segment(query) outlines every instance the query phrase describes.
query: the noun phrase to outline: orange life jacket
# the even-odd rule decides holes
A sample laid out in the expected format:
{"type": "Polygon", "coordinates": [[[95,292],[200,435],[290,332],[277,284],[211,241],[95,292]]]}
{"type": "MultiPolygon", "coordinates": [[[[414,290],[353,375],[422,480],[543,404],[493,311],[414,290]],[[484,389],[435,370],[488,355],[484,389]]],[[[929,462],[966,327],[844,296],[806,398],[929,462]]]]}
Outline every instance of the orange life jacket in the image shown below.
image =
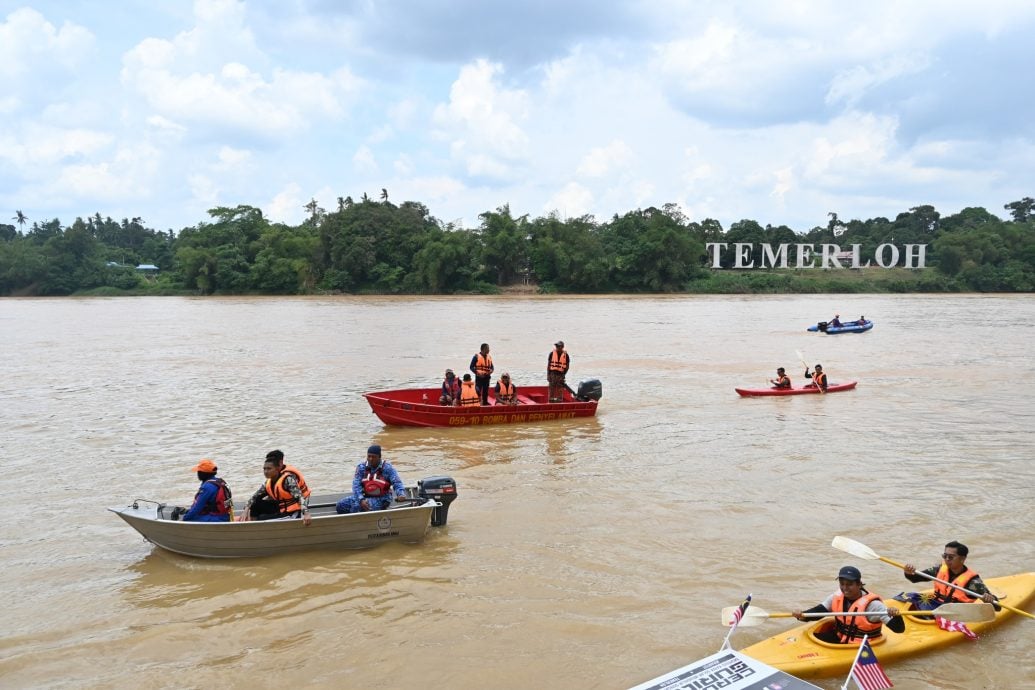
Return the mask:
{"type": "Polygon", "coordinates": [[[475,388],[473,381],[464,381],[461,386],[460,401],[460,406],[474,406],[482,404],[480,396],[475,388]]]}
{"type": "Polygon", "coordinates": [[[787,389],[792,387],[791,381],[788,375],[784,374],[776,381],[775,387],[779,389],[787,389]]]}
{"type": "MultiPolygon", "coordinates": [[[[976,599],[959,590],[950,587],[939,582],[934,582],[934,594],[941,603],[955,602],[968,603],[976,601],[976,599]]],[[[950,573],[948,566],[943,563],[940,567],[936,577],[941,580],[947,581],[962,587],[967,587],[970,581],[977,577],[977,573],[968,568],[962,573],[954,577],[950,573]]]]}
{"type": "MultiPolygon", "coordinates": [[[[880,621],[873,623],[865,616],[836,616],[834,619],[835,631],[841,644],[846,644],[860,641],[865,634],[871,639],[882,637],[882,625],[880,621]]],[[[870,602],[882,600],[879,596],[869,592],[853,602],[848,609],[844,608],[844,596],[841,592],[834,596],[832,604],[832,611],[848,613],[864,612],[870,602]]]]}
{"type": "Polygon", "coordinates": [[[286,465],[276,479],[266,479],[265,488],[267,495],[279,503],[279,513],[285,514],[300,510],[301,507],[284,485],[288,473],[295,477],[303,497],[310,497],[310,491],[301,473],[296,468],[286,465]]]}
{"type": "Polygon", "coordinates": [[[368,468],[366,476],[361,481],[365,496],[374,497],[380,497],[388,494],[389,489],[391,485],[389,481],[385,479],[383,472],[383,462],[375,469],[371,470],[368,468]]]}
{"type": "Polygon", "coordinates": [[[489,376],[493,371],[493,364],[491,355],[483,355],[479,352],[476,356],[475,369],[476,376],[489,376]]]}
{"type": "Polygon", "coordinates": [[[823,388],[827,388],[827,378],[825,372],[815,372],[815,370],[812,374],[812,379],[814,383],[817,387],[823,388]]]}
{"type": "Polygon", "coordinates": [[[504,403],[508,404],[514,401],[515,397],[515,389],[512,383],[508,385],[501,380],[497,382],[499,392],[496,396],[496,401],[500,403],[504,403]]]}
{"type": "Polygon", "coordinates": [[[566,351],[562,350],[559,354],[556,350],[551,351],[549,360],[548,371],[553,372],[565,373],[569,366],[569,357],[566,351]]]}

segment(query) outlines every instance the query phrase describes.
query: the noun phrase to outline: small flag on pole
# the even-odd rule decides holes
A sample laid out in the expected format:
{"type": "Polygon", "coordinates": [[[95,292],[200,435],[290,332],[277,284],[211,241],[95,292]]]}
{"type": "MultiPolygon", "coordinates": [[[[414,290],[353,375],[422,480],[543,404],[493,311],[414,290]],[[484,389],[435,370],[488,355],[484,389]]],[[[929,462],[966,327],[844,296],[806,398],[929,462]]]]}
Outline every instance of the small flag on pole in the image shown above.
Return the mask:
{"type": "Polygon", "coordinates": [[[868,640],[863,640],[860,652],[850,674],[861,690],[880,690],[893,687],[892,683],[881,667],[868,640]]]}
{"type": "Polygon", "coordinates": [[[978,638],[977,634],[972,631],[965,623],[958,621],[950,621],[941,617],[935,616],[936,621],[941,629],[950,632],[959,632],[966,636],[969,640],[974,640],[978,638]]]}
{"type": "Polygon", "coordinates": [[[742,618],[751,601],[751,595],[748,595],[746,599],[733,613],[733,619],[730,625],[735,629],[742,618]]]}
{"type": "Polygon", "coordinates": [[[720,651],[730,648],[730,639],[744,615],[745,611],[749,606],[752,598],[752,594],[749,594],[743,604],[740,605],[733,613],[729,631],[727,633],[720,648],[720,651]]]}

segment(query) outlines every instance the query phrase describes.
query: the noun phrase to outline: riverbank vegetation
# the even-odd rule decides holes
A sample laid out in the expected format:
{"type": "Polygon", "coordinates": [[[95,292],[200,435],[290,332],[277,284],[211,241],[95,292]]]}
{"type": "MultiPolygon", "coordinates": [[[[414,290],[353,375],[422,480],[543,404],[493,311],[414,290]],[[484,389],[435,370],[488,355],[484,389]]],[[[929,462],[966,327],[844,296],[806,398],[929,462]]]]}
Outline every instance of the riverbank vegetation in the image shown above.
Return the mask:
{"type": "Polygon", "coordinates": [[[1007,221],[979,207],[943,217],[931,206],[917,206],[890,218],[845,221],[830,212],[827,224],[802,232],[743,219],[724,229],[717,220],[689,221],[674,204],[637,210],[598,223],[592,216],[573,218],[515,216],[507,205],[481,214],[479,227],[470,230],[439,222],[421,202],[390,203],[385,192],[380,200],[341,198],[330,213],[311,201],[307,219],[297,227],[268,221],[259,209],[249,206],[212,208],[208,220],[176,232],[148,229],[140,218],[117,221],[99,214],[64,225],[57,219],[31,222],[18,210],[11,224],[0,224],[0,295],[245,294],[489,294],[519,287],[543,293],[674,293],[1027,292],[1035,290],[1035,198],[1006,203],[1007,221]],[[859,243],[863,257],[872,257],[880,244],[927,244],[926,269],[907,269],[901,256],[897,268],[821,269],[734,269],[733,243],[753,244],[755,266],[761,265],[761,245],[834,243],[845,249],[859,243]],[[727,243],[715,269],[706,249],[708,243],[727,243]]]}

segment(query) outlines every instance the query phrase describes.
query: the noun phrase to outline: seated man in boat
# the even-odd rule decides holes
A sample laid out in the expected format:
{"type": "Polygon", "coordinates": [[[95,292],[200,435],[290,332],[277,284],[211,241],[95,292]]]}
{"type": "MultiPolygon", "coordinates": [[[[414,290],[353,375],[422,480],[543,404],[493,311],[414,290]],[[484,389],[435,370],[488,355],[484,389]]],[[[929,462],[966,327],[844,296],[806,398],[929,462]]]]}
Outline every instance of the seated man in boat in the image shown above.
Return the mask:
{"type": "Polygon", "coordinates": [[[833,626],[813,632],[816,638],[832,644],[859,644],[865,634],[870,640],[882,637],[882,625],[886,625],[892,632],[901,633],[905,630],[904,622],[896,608],[888,608],[878,595],[867,592],[861,580],[861,571],[853,566],[843,566],[838,574],[839,591],[829,596],[820,604],[809,609],[792,611],[792,615],[799,620],[811,620],[804,617],[804,613],[825,613],[830,612],[860,614],[864,613],[873,615],[840,615],[833,617],[833,626]]]}
{"type": "Polygon", "coordinates": [[[459,401],[459,405],[464,407],[481,405],[481,398],[469,373],[465,373],[462,381],[459,401]]]}
{"type": "Polygon", "coordinates": [[[352,483],[352,495],[339,500],[336,505],[336,513],[343,514],[387,509],[391,505],[394,495],[401,498],[406,496],[406,490],[398,473],[391,464],[383,460],[381,447],[375,444],[368,448],[366,460],[357,466],[352,483]]]}
{"type": "MultiPolygon", "coordinates": [[[[905,578],[914,583],[927,581],[936,578],[966,589],[980,596],[980,600],[986,603],[994,603],[996,599],[976,572],[972,571],[965,563],[970,550],[966,545],[954,540],[945,545],[942,556],[943,562],[920,572],[930,577],[918,574],[914,565],[907,563],[903,568],[905,578]]],[[[926,596],[916,592],[904,593],[895,598],[911,602],[915,608],[922,610],[931,610],[949,602],[971,603],[979,600],[965,592],[940,582],[934,582],[934,596],[926,596]]]]}
{"type": "Polygon", "coordinates": [[[300,516],[307,527],[311,522],[308,504],[310,491],[301,473],[295,468],[284,464],[284,453],[275,449],[267,454],[263,467],[265,481],[249,500],[241,521],[264,520],[300,516]]]}
{"type": "Polygon", "coordinates": [[[776,371],[777,376],[776,379],[770,379],[770,382],[775,389],[790,389],[792,385],[790,378],[786,375],[784,367],[779,367],[776,371]]]}
{"type": "Polygon", "coordinates": [[[841,328],[842,324],[839,319],[840,314],[835,314],[835,316],[829,323],[829,327],[841,328]]]}
{"type": "Polygon", "coordinates": [[[203,459],[191,470],[196,472],[201,485],[195,495],[192,507],[180,518],[184,521],[217,522],[227,522],[231,521],[232,505],[232,495],[230,490],[223,479],[217,477],[218,468],[211,459],[203,459]]]}
{"type": "Polygon", "coordinates": [[[857,326],[858,325],[861,326],[865,325],[866,321],[865,316],[861,315],[859,319],[855,322],[857,326]]]}
{"type": "Polygon", "coordinates": [[[494,388],[495,400],[495,405],[518,405],[517,389],[512,383],[509,373],[505,372],[496,383],[494,388]]]}
{"type": "Polygon", "coordinates": [[[807,385],[807,387],[819,387],[825,391],[828,387],[827,376],[825,373],[821,364],[816,364],[814,373],[810,373],[809,369],[806,365],[804,376],[813,380],[813,383],[807,385]]]}
{"type": "Polygon", "coordinates": [[[440,405],[449,406],[454,406],[459,404],[461,387],[460,380],[455,374],[452,369],[446,369],[443,382],[441,388],[440,405]]]}

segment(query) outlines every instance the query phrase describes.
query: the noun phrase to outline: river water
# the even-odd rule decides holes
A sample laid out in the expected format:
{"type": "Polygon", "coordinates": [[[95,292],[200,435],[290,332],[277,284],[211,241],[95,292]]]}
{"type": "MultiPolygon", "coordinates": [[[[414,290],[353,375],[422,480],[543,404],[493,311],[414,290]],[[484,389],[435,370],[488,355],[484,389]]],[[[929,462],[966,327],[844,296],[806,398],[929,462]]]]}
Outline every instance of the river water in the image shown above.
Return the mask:
{"type": "MultiPolygon", "coordinates": [[[[8,474],[0,522],[6,615],[0,639],[0,687],[274,687],[625,688],[714,652],[725,634],[718,611],[752,593],[758,605],[774,612],[813,605],[833,590],[840,565],[859,565],[870,589],[890,596],[908,586],[894,566],[857,560],[829,546],[833,535],[846,535],[895,560],[934,565],[946,540],[959,539],[971,547],[970,565],[987,577],[1035,570],[1035,361],[1035,297],[1024,295],[393,298],[122,298],[0,299],[0,444],[8,474]],[[259,485],[265,452],[280,447],[317,493],[344,489],[370,443],[379,443],[408,483],[437,473],[453,476],[460,489],[446,528],[432,529],[423,544],[234,561],[203,561],[157,550],[106,509],[140,498],[189,501],[197,485],[190,468],[201,457],[213,458],[241,502],[259,485]],[[481,341],[490,342],[498,373],[508,369],[517,385],[543,385],[547,353],[560,337],[573,357],[569,382],[598,377],[605,392],[596,418],[538,425],[431,430],[384,428],[361,397],[363,391],[437,384],[445,367],[464,370],[481,341]],[[761,387],[780,365],[802,382],[798,353],[827,369],[831,381],[859,380],[857,390],[835,395],[740,399],[734,386],[761,387]],[[864,314],[877,325],[864,335],[809,334],[804,327],[839,311],[845,319],[864,314]]],[[[1015,619],[979,640],[888,667],[896,688],[1034,688],[1033,621],[1015,619]]],[[[777,632],[787,623],[776,621],[735,634],[738,649],[777,632]]]]}

